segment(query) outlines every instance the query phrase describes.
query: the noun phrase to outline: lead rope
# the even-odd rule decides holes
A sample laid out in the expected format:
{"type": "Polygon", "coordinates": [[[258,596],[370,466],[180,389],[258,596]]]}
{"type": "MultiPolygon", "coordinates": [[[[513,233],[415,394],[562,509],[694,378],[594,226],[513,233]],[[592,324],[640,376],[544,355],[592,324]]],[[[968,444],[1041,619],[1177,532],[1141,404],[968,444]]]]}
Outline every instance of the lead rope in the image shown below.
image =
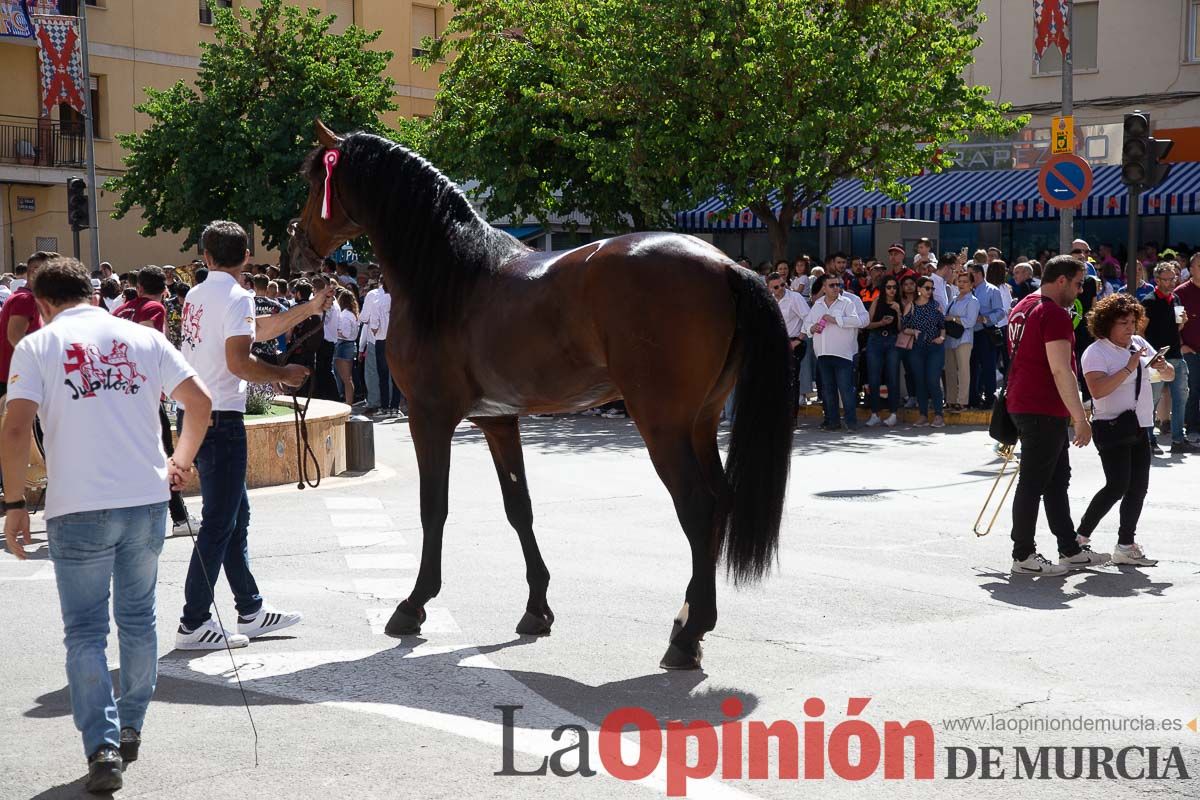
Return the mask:
{"type": "Polygon", "coordinates": [[[252,730],[254,739],[254,764],[256,769],[259,765],[258,746],[259,738],[246,693],[240,677],[238,667],[228,640],[228,631],[224,626],[221,617],[218,604],[215,599],[214,584],[210,579],[203,560],[200,556],[195,535],[192,529],[190,513],[186,519],[189,536],[192,540],[197,562],[200,566],[204,577],[210,590],[210,599],[220,627],[222,631],[222,640],[230,659],[234,674],[252,730]]]}
{"type": "MultiPolygon", "coordinates": [[[[296,442],[297,469],[299,478],[297,489],[302,490],[307,486],[314,489],[318,487],[322,478],[320,462],[310,444],[306,418],[313,395],[316,378],[317,355],[313,353],[311,372],[308,382],[307,398],[301,407],[298,389],[291,389],[289,393],[292,399],[294,431],[296,442]],[[316,476],[315,481],[309,479],[309,468],[310,461],[316,476]]],[[[281,360],[286,364],[288,358],[305,342],[319,332],[323,331],[323,327],[318,327],[293,341],[284,354],[281,360]]]]}

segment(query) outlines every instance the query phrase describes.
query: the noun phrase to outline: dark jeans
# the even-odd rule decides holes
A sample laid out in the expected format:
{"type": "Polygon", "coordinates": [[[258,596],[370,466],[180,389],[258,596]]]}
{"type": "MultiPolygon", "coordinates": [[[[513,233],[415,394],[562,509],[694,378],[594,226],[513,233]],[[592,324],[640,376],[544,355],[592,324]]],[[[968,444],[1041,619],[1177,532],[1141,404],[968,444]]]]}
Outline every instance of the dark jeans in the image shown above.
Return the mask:
{"type": "Polygon", "coordinates": [[[837,356],[820,356],[818,362],[821,375],[823,388],[824,424],[828,426],[838,426],[841,421],[841,413],[844,413],[846,427],[852,430],[857,428],[856,405],[856,392],[854,384],[854,362],[837,356]],[[839,394],[841,401],[841,411],[838,404],[839,394]]]}
{"type": "MultiPolygon", "coordinates": [[[[209,427],[196,459],[202,495],[202,518],[185,583],[185,602],[181,624],[189,630],[193,630],[210,618],[214,583],[223,566],[240,616],[254,615],[262,607],[262,599],[250,569],[247,543],[250,511],[245,482],[247,463],[247,442],[243,419],[225,417],[209,427]]],[[[182,429],[184,414],[181,410],[178,423],[182,429]]]]}
{"type": "Polygon", "coordinates": [[[333,359],[335,343],[322,340],[318,350],[315,368],[313,373],[316,381],[314,388],[314,396],[320,399],[342,402],[343,396],[338,391],[333,371],[333,359]]]}
{"type": "Polygon", "coordinates": [[[908,363],[916,384],[916,397],[920,415],[925,418],[931,409],[934,415],[939,416],[943,414],[944,397],[941,380],[945,362],[945,353],[944,344],[918,343],[910,350],[908,363]]]}
{"type": "MultiPolygon", "coordinates": [[[[181,523],[187,519],[187,510],[180,492],[171,489],[169,507],[171,519],[173,524],[181,523]]],[[[169,457],[173,456],[174,446],[170,422],[164,409],[160,403],[159,409],[160,425],[165,454],[169,457]]]]}
{"type": "Polygon", "coordinates": [[[1077,554],[1081,549],[1075,538],[1076,533],[1071,519],[1068,492],[1070,479],[1068,419],[1044,415],[1012,414],[1018,431],[1021,450],[1020,472],[1014,495],[1012,517],[1013,560],[1021,561],[1036,552],[1035,534],[1040,503],[1044,504],[1050,529],[1056,538],[1060,555],[1069,557],[1077,554]]]}
{"type": "Polygon", "coordinates": [[[867,363],[871,410],[877,415],[882,405],[880,394],[880,385],[886,385],[889,392],[887,400],[889,411],[894,414],[899,410],[900,393],[899,379],[900,351],[895,347],[896,335],[884,335],[878,332],[872,332],[869,337],[867,347],[867,363]]]}
{"type": "Polygon", "coordinates": [[[794,347],[791,351],[791,385],[790,390],[792,402],[792,413],[794,419],[798,413],[800,389],[799,381],[801,364],[807,351],[808,345],[807,341],[796,342],[794,347]]]}
{"type": "Polygon", "coordinates": [[[975,331],[971,360],[970,404],[978,404],[981,399],[986,402],[993,402],[996,394],[996,377],[997,349],[990,329],[984,328],[975,331]]]}
{"type": "Polygon", "coordinates": [[[381,399],[380,407],[386,409],[396,409],[400,408],[403,398],[402,394],[391,378],[386,356],[386,340],[377,340],[375,344],[375,355],[379,381],[381,399]]]}
{"type": "Polygon", "coordinates": [[[1079,535],[1090,536],[1104,517],[1117,502],[1121,501],[1119,516],[1118,543],[1125,545],[1133,545],[1135,538],[1136,529],[1148,488],[1152,454],[1148,435],[1139,437],[1138,441],[1131,445],[1109,448],[1100,452],[1106,483],[1095,495],[1081,520],[1078,530],[1079,535]]]}
{"type": "Polygon", "coordinates": [[[1186,404],[1185,415],[1187,434],[1191,436],[1200,435],[1200,353],[1183,353],[1182,357],[1188,368],[1188,375],[1189,391],[1186,404]]]}

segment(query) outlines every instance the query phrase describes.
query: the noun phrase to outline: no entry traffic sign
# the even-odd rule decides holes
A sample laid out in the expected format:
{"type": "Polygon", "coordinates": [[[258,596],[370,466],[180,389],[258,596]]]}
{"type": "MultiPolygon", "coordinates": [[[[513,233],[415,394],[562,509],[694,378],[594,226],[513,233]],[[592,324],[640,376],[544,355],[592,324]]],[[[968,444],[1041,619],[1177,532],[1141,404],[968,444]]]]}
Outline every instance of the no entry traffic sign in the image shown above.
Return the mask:
{"type": "Polygon", "coordinates": [[[1081,205],[1091,191],[1093,184],[1093,173],[1088,163],[1082,158],[1073,154],[1059,154],[1051,157],[1042,168],[1039,177],[1039,191],[1044,200],[1052,206],[1059,209],[1075,208],[1081,205]]]}

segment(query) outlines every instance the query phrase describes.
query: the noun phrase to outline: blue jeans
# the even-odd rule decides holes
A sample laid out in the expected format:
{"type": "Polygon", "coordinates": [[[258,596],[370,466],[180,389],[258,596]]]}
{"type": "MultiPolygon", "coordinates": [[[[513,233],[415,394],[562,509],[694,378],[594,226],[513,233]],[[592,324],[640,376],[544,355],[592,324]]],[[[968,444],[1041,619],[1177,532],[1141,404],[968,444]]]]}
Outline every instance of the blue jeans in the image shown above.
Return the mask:
{"type": "Polygon", "coordinates": [[[973,347],[971,355],[970,404],[976,404],[982,399],[989,402],[994,401],[997,387],[996,382],[997,348],[988,329],[984,328],[975,330],[973,347]]]}
{"type": "Polygon", "coordinates": [[[1171,405],[1171,433],[1172,443],[1181,443],[1186,438],[1184,434],[1186,406],[1189,399],[1189,371],[1188,366],[1184,359],[1167,359],[1168,363],[1175,368],[1175,379],[1169,383],[1156,383],[1152,385],[1153,391],[1153,401],[1156,408],[1164,387],[1170,387],[1171,405]]]}
{"type": "Polygon", "coordinates": [[[1184,353],[1182,359],[1187,368],[1189,390],[1185,410],[1185,416],[1187,433],[1192,436],[1200,435],[1200,353],[1184,353]]]}
{"type": "Polygon", "coordinates": [[[334,360],[331,366],[340,400],[344,398],[345,389],[343,380],[336,368],[336,360],[350,361],[353,366],[357,358],[356,342],[349,340],[339,340],[335,347],[333,358],[334,360]]]}
{"type": "Polygon", "coordinates": [[[378,370],[378,362],[376,357],[377,345],[374,341],[366,344],[366,357],[364,363],[364,376],[367,393],[367,406],[373,408],[386,407],[380,404],[381,389],[380,374],[378,370]]]}
{"type": "Polygon", "coordinates": [[[931,402],[933,413],[938,416],[942,416],[944,399],[941,380],[945,362],[945,353],[944,344],[918,343],[909,352],[909,362],[916,385],[916,396],[919,412],[923,418],[929,413],[931,402]]]}
{"type": "Polygon", "coordinates": [[[899,376],[900,352],[895,346],[896,339],[894,335],[885,336],[877,332],[872,332],[869,336],[867,347],[868,380],[871,398],[871,409],[874,414],[878,414],[882,404],[880,396],[880,386],[885,384],[889,389],[888,406],[891,413],[896,414],[899,408],[900,394],[899,376]]]}
{"type": "Polygon", "coordinates": [[[846,427],[852,430],[857,428],[856,405],[857,401],[854,380],[854,362],[837,356],[819,356],[818,363],[822,379],[823,391],[824,423],[828,426],[837,426],[841,422],[838,401],[840,395],[842,410],[844,414],[846,427]]]}
{"type": "MultiPolygon", "coordinates": [[[[248,534],[250,511],[245,482],[247,462],[247,448],[244,421],[239,418],[223,418],[209,428],[195,460],[202,495],[202,518],[184,587],[185,603],[180,622],[187,630],[193,630],[210,618],[214,584],[223,566],[234,598],[237,611],[244,617],[256,614],[262,605],[262,599],[249,565],[248,534]]],[[[180,411],[179,424],[181,428],[184,414],[180,411]]]]}
{"type": "Polygon", "coordinates": [[[380,389],[382,408],[399,409],[403,400],[402,394],[391,378],[390,369],[387,362],[386,340],[376,342],[376,349],[375,353],[380,389]]]}
{"type": "Polygon", "coordinates": [[[159,559],[166,533],[167,511],[166,501],[149,505],[68,514],[48,520],[49,553],[54,565],[65,634],[66,668],[74,723],[82,735],[85,755],[90,755],[105,744],[118,746],[120,727],[142,728],[146,710],[155,689],[157,674],[157,652],[155,591],[159,559]],[[110,581],[120,654],[120,699],[115,701],[105,653],[109,628],[110,581]]]}

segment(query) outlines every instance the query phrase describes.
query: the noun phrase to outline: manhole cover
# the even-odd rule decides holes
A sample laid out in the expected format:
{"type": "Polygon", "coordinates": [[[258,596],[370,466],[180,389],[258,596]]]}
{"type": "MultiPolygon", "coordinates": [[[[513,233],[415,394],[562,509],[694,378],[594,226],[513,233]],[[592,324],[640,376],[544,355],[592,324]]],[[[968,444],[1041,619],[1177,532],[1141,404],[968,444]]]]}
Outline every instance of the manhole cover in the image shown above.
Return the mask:
{"type": "Polygon", "coordinates": [[[881,496],[896,491],[891,489],[858,489],[856,490],[836,490],[814,493],[816,497],[831,499],[881,499],[881,496]]]}

